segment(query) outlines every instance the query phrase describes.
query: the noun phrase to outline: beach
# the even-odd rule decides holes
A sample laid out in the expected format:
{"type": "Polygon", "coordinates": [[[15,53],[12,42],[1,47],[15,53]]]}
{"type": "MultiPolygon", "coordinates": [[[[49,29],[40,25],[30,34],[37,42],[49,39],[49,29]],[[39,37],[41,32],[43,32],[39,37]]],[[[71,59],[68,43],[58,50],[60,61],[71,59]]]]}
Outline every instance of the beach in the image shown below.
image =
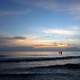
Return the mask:
{"type": "MultiPolygon", "coordinates": [[[[14,58],[13,56],[12,58],[13,54],[12,56],[7,56],[6,57],[5,52],[3,52],[4,55],[2,56],[1,54],[0,59],[0,80],[79,80],[80,78],[79,79],[80,73],[80,57],[79,52],[75,52],[74,53],[72,56],[72,53],[74,52],[68,52],[64,52],[62,56],[57,54],[56,53],[58,52],[35,52],[34,55],[38,54],[36,55],[38,56],[32,56],[30,55],[34,53],[32,52],[14,52],[14,58]],[[40,53],[42,54],[44,53],[46,56],[39,55],[40,53]],[[26,56],[22,55],[26,53],[26,56]],[[20,56],[17,55],[21,54],[20,55],[20,56]],[[56,55],[54,56],[51,55],[56,55]],[[76,53],[76,55],[74,54],[76,53]],[[16,53],[18,54],[15,54],[16,53]]],[[[11,52],[6,53],[8,54],[10,53],[11,55],[11,52]]]]}

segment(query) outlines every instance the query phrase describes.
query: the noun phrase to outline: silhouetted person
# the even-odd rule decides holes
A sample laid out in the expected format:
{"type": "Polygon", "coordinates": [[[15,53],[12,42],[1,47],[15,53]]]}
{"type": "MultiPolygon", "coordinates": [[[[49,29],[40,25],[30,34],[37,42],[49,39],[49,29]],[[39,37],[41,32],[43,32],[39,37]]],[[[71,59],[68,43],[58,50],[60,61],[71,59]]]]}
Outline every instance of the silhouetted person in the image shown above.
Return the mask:
{"type": "Polygon", "coordinates": [[[59,51],[59,54],[62,55],[62,51],[59,51]]]}

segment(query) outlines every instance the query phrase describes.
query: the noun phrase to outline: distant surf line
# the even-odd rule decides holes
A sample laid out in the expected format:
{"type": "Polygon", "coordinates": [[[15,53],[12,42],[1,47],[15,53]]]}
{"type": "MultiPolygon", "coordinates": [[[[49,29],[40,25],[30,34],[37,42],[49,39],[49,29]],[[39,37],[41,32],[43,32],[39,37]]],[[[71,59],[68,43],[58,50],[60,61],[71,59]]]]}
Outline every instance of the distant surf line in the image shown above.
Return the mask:
{"type": "Polygon", "coordinates": [[[40,57],[36,57],[32,58],[34,57],[22,58],[2,58],[1,57],[0,62],[23,62],[36,61],[43,61],[56,60],[61,60],[72,59],[76,59],[80,58],[80,56],[68,56],[64,57],[43,57],[45,58],[40,57]]]}

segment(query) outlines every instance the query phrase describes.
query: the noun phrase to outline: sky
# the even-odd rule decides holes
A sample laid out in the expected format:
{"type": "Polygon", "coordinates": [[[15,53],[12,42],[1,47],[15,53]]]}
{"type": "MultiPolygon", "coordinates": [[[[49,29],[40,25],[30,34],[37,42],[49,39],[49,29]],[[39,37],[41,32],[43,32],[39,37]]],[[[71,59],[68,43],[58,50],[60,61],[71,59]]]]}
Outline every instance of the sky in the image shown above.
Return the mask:
{"type": "Polygon", "coordinates": [[[71,48],[75,47],[76,48],[80,48],[80,0],[0,0],[0,46],[1,50],[3,47],[4,49],[9,48],[25,48],[30,50],[30,48],[38,49],[41,48],[41,49],[46,48],[71,48]]]}

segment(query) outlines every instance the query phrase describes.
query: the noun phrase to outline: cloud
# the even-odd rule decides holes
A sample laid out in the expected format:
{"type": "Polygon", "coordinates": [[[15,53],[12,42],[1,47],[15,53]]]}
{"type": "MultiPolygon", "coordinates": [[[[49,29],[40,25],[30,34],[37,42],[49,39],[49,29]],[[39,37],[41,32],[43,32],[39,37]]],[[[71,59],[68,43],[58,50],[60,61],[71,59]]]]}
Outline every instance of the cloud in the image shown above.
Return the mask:
{"type": "Polygon", "coordinates": [[[21,5],[19,6],[26,8],[27,8],[27,7],[31,9],[32,8],[37,8],[35,7],[44,9],[49,10],[55,10],[61,6],[57,6],[60,4],[56,2],[58,1],[54,0],[13,0],[15,1],[11,0],[13,3],[17,3],[17,6],[21,5]]]}
{"type": "Polygon", "coordinates": [[[17,36],[19,37],[12,37],[8,39],[22,39],[23,40],[27,38],[25,37],[17,36]]]}
{"type": "Polygon", "coordinates": [[[28,46],[32,46],[34,43],[36,39],[35,40],[35,36],[34,38],[30,36],[31,37],[19,36],[12,36],[6,33],[0,33],[0,47],[19,47],[23,46],[27,47],[28,46]]]}
{"type": "Polygon", "coordinates": [[[73,45],[73,44],[78,45],[80,46],[80,27],[78,26],[70,26],[68,27],[65,29],[66,28],[62,29],[61,28],[59,29],[51,28],[53,29],[49,28],[51,29],[47,28],[49,29],[44,29],[43,32],[44,34],[48,34],[47,38],[45,39],[49,39],[54,42],[63,42],[61,43],[65,42],[70,44],[73,45]]]}
{"type": "Polygon", "coordinates": [[[66,0],[68,1],[64,0],[65,1],[61,0],[62,1],[56,0],[11,0],[10,2],[14,3],[14,7],[16,11],[11,10],[13,11],[8,11],[0,12],[0,16],[2,16],[6,15],[4,16],[9,15],[25,15],[29,13],[30,13],[32,9],[37,8],[47,10],[54,12],[55,11],[59,12],[63,12],[70,15],[71,16],[76,20],[80,20],[80,1],[78,0],[66,0]],[[17,11],[16,9],[16,5],[19,9],[17,11]],[[31,9],[31,10],[27,10],[27,9],[31,9]],[[24,9],[24,11],[21,10],[24,9]]]}
{"type": "Polygon", "coordinates": [[[0,47],[4,47],[2,46],[6,47],[4,46],[8,47],[12,47],[21,46],[26,46],[30,44],[32,42],[28,42],[30,41],[25,37],[19,36],[11,37],[13,36],[2,36],[1,34],[0,39],[0,47]]]}
{"type": "Polygon", "coordinates": [[[27,15],[32,11],[28,9],[29,10],[22,10],[18,11],[20,10],[14,11],[15,10],[5,11],[0,11],[0,16],[10,16],[23,15],[27,15]]]}
{"type": "Polygon", "coordinates": [[[61,47],[63,46],[66,47],[64,43],[62,44],[61,43],[55,43],[53,40],[40,39],[40,38],[36,38],[34,37],[34,38],[29,38],[30,37],[26,38],[26,37],[20,37],[19,35],[18,37],[0,37],[0,47],[28,47],[28,46],[30,47],[30,46],[34,48],[49,48],[49,47],[60,47],[61,46],[61,47]],[[64,44],[64,45],[63,44],[64,44]]]}
{"type": "Polygon", "coordinates": [[[67,11],[65,11],[73,17],[73,19],[78,20],[80,20],[80,1],[78,0],[78,2],[76,1],[72,3],[66,7],[67,11]]]}
{"type": "Polygon", "coordinates": [[[44,44],[45,43],[41,44],[38,44],[34,45],[34,48],[63,48],[61,47],[67,48],[71,46],[67,43],[63,43],[65,42],[61,43],[63,42],[52,42],[48,43],[44,44]]]}
{"type": "Polygon", "coordinates": [[[74,18],[74,19],[78,19],[79,21],[80,17],[80,1],[78,0],[73,0],[61,1],[61,2],[58,0],[38,0],[33,4],[36,6],[40,8],[47,9],[45,10],[53,11],[54,13],[54,11],[67,13],[68,14],[74,18]]]}
{"type": "Polygon", "coordinates": [[[48,34],[52,34],[63,35],[69,35],[67,36],[72,35],[76,34],[76,32],[75,31],[71,31],[62,29],[46,29],[48,30],[44,30],[43,32],[48,34]]]}
{"type": "Polygon", "coordinates": [[[0,36],[0,39],[12,40],[16,39],[15,40],[21,39],[22,40],[26,39],[26,37],[19,37],[21,36],[13,37],[5,37],[1,36],[3,37],[0,36]]]}
{"type": "Polygon", "coordinates": [[[34,3],[33,1],[29,2],[28,0],[29,5],[33,5],[31,6],[40,8],[54,12],[55,11],[59,12],[63,12],[70,15],[71,16],[76,20],[80,20],[80,1],[78,0],[73,0],[61,1],[61,2],[58,0],[34,0],[34,3]]]}
{"type": "Polygon", "coordinates": [[[69,47],[70,45],[68,44],[72,44],[73,46],[73,42],[74,42],[76,46],[78,40],[79,44],[80,42],[79,43],[80,38],[79,39],[80,35],[78,34],[77,35],[77,30],[78,32],[79,33],[78,29],[79,31],[79,28],[78,27],[74,27],[73,30],[70,26],[71,29],[70,30],[66,29],[46,29],[40,32],[44,35],[36,35],[38,34],[34,35],[32,34],[27,36],[27,34],[25,38],[25,36],[14,36],[6,35],[1,33],[0,36],[0,47],[26,47],[41,48],[47,48],[62,47],[69,47]],[[49,35],[45,37],[46,34],[51,34],[49,35]],[[75,41],[72,41],[70,40],[72,39],[75,41]],[[66,36],[65,37],[65,38],[62,37],[66,36]],[[51,39],[50,37],[51,35],[51,39]],[[54,36],[56,37],[53,37],[54,36]]]}

